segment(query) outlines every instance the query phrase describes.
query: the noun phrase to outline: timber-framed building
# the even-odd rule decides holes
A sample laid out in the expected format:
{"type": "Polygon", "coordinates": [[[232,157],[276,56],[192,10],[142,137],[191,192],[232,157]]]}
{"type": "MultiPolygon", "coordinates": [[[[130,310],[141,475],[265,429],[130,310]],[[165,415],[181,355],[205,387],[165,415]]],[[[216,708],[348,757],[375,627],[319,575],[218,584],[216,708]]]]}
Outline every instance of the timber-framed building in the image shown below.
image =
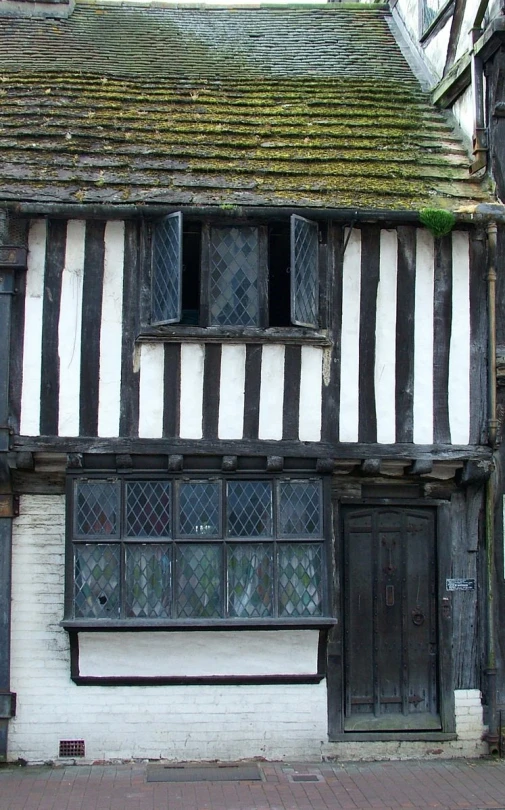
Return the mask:
{"type": "Polygon", "coordinates": [[[486,511],[497,426],[490,297],[500,208],[484,171],[471,175],[466,141],[450,115],[434,106],[398,9],[366,4],[235,8],[205,8],[87,2],[27,4],[2,0],[0,7],[0,208],[3,212],[0,368],[0,756],[30,760],[129,758],[189,760],[339,756],[422,756],[436,747],[441,756],[481,755],[489,702],[487,614],[486,511]]]}

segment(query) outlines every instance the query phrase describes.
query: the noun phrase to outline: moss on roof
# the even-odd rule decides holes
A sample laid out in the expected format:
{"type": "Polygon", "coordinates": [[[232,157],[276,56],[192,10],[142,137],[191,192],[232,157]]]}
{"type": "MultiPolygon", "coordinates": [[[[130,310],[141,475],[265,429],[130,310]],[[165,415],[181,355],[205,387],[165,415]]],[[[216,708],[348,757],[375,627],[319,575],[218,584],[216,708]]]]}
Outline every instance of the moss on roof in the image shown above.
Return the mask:
{"type": "Polygon", "coordinates": [[[425,206],[455,208],[465,201],[487,199],[486,193],[468,178],[468,157],[443,116],[434,109],[414,78],[392,36],[384,9],[373,5],[351,6],[208,9],[123,6],[81,3],[68,20],[0,19],[0,196],[4,199],[125,202],[165,202],[169,204],[318,206],[417,209],[425,206]]]}

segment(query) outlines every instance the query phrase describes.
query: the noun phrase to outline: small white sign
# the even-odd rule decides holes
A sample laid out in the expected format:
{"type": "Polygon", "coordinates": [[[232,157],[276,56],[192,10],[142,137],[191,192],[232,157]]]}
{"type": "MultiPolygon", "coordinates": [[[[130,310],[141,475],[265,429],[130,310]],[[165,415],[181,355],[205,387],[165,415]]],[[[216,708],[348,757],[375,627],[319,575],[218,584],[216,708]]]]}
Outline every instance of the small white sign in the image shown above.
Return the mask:
{"type": "Polygon", "coordinates": [[[446,579],[446,591],[474,591],[475,589],[476,580],[473,578],[455,578],[451,579],[446,579]]]}

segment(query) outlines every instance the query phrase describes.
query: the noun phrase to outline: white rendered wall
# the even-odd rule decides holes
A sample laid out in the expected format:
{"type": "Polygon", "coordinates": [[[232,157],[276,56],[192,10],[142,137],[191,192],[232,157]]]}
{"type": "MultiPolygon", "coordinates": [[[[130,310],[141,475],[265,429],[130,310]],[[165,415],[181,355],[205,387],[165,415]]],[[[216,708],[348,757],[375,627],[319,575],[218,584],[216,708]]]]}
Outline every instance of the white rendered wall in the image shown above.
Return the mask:
{"type": "Polygon", "coordinates": [[[326,735],[326,684],[307,685],[111,687],[77,686],[70,679],[68,635],[59,625],[63,615],[64,560],[64,496],[21,496],[20,517],[14,521],[13,546],[12,646],[12,689],[18,696],[17,716],[9,725],[9,759],[14,760],[21,756],[31,762],[57,758],[59,740],[84,739],[87,760],[119,758],[162,758],[183,760],[236,759],[258,756],[274,759],[289,758],[318,758],[326,735]]]}
{"type": "Polygon", "coordinates": [[[474,124],[474,117],[473,94],[472,87],[470,85],[458,98],[452,106],[451,110],[458,124],[463,135],[467,141],[468,145],[472,143],[474,124]]]}
{"type": "Polygon", "coordinates": [[[103,677],[148,677],[181,676],[202,677],[209,676],[317,674],[319,630],[253,631],[231,631],[147,632],[79,633],[79,672],[80,676],[103,677]]]}
{"type": "Polygon", "coordinates": [[[424,44],[420,43],[421,33],[419,19],[419,0],[399,0],[395,7],[395,13],[399,16],[408,36],[410,37],[411,45],[425,63],[435,83],[442,77],[447,55],[447,48],[449,40],[451,24],[451,17],[437,35],[424,44]]]}
{"type": "Polygon", "coordinates": [[[442,77],[447,57],[447,52],[450,34],[452,17],[450,18],[436,36],[428,42],[427,46],[423,46],[424,55],[430,69],[439,81],[442,77]]]}

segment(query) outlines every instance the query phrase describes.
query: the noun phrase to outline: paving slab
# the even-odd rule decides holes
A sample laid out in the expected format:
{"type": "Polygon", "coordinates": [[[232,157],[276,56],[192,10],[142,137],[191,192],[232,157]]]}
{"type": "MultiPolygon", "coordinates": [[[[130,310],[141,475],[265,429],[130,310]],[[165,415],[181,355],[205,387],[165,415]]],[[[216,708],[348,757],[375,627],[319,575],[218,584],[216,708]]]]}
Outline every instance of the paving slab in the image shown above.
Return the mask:
{"type": "Polygon", "coordinates": [[[0,810],[430,810],[505,810],[505,760],[467,760],[352,762],[258,763],[262,781],[229,781],[147,782],[147,773],[151,763],[39,766],[4,765],[0,767],[0,810]]]}

